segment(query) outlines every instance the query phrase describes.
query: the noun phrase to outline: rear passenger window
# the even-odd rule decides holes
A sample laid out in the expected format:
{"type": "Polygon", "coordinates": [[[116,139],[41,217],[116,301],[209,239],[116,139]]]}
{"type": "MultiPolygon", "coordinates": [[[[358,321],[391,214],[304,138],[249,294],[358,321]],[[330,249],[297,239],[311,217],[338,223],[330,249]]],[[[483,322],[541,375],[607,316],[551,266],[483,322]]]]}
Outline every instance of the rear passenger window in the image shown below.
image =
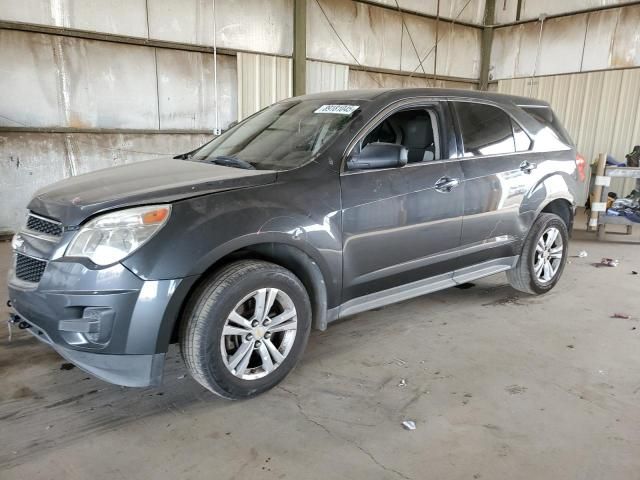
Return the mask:
{"type": "Polygon", "coordinates": [[[512,120],[516,151],[521,152],[530,150],[531,146],[531,140],[528,135],[524,132],[518,123],[512,120]]]}
{"type": "Polygon", "coordinates": [[[512,126],[511,119],[505,112],[493,106],[481,104],[464,102],[454,102],[460,126],[464,148],[464,157],[515,153],[515,143],[512,126]]]}

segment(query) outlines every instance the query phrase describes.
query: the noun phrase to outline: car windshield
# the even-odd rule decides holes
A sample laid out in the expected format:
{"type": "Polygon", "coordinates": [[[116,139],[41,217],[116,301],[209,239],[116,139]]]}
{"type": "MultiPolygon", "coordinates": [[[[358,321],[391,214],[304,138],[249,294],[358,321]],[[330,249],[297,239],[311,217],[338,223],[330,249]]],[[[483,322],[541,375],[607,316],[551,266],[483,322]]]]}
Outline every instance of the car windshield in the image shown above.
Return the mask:
{"type": "Polygon", "coordinates": [[[301,166],[311,160],[318,151],[344,129],[358,112],[359,105],[352,102],[333,102],[322,100],[296,100],[278,103],[257,113],[191,154],[183,157],[193,161],[206,162],[240,168],[271,170],[287,170],[301,166]]]}

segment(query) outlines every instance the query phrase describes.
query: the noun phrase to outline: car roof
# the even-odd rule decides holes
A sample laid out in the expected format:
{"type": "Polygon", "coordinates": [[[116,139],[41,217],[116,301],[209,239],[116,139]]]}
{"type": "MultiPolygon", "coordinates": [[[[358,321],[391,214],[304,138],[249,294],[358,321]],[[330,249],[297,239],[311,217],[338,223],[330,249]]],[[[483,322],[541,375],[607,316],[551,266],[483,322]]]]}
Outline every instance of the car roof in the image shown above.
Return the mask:
{"type": "Polygon", "coordinates": [[[340,101],[350,100],[351,101],[372,101],[391,102],[408,98],[420,96],[483,100],[487,100],[499,104],[514,104],[520,106],[542,106],[549,107],[548,103],[541,100],[525,97],[476,90],[456,89],[426,88],[380,88],[376,89],[346,90],[325,92],[306,95],[297,98],[313,100],[340,101]]]}

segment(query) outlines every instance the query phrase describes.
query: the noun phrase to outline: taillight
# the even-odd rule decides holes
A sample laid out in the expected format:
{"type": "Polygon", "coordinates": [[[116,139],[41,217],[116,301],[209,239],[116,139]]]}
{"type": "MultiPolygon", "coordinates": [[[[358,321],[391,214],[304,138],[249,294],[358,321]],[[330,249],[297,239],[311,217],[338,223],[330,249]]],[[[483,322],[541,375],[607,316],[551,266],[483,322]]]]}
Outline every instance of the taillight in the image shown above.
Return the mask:
{"type": "Polygon", "coordinates": [[[579,178],[580,182],[584,182],[586,178],[585,168],[586,170],[586,160],[580,154],[576,154],[576,165],[579,178]]]}

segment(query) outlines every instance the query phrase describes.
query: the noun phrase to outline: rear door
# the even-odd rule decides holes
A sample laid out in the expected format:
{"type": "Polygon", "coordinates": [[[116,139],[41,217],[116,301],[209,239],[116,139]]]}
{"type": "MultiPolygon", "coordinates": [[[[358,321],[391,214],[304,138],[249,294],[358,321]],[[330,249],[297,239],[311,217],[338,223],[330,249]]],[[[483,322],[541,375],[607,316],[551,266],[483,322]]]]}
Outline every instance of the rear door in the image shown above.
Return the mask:
{"type": "Polygon", "coordinates": [[[507,264],[510,258],[519,254],[521,242],[527,232],[527,227],[521,220],[521,206],[527,192],[537,183],[538,175],[533,157],[529,152],[532,142],[513,117],[498,106],[474,101],[453,101],[460,138],[465,199],[461,243],[460,266],[465,267],[502,258],[507,264]]]}
{"type": "Polygon", "coordinates": [[[345,171],[341,174],[343,237],[343,302],[359,297],[425,279],[438,277],[438,281],[451,279],[461,235],[463,203],[462,174],[456,148],[452,119],[446,102],[419,102],[388,110],[372,123],[355,145],[355,150],[368,142],[398,143],[408,148],[409,163],[403,167],[368,170],[345,171]],[[447,179],[457,181],[458,185],[447,187],[442,185],[447,179]]]}

